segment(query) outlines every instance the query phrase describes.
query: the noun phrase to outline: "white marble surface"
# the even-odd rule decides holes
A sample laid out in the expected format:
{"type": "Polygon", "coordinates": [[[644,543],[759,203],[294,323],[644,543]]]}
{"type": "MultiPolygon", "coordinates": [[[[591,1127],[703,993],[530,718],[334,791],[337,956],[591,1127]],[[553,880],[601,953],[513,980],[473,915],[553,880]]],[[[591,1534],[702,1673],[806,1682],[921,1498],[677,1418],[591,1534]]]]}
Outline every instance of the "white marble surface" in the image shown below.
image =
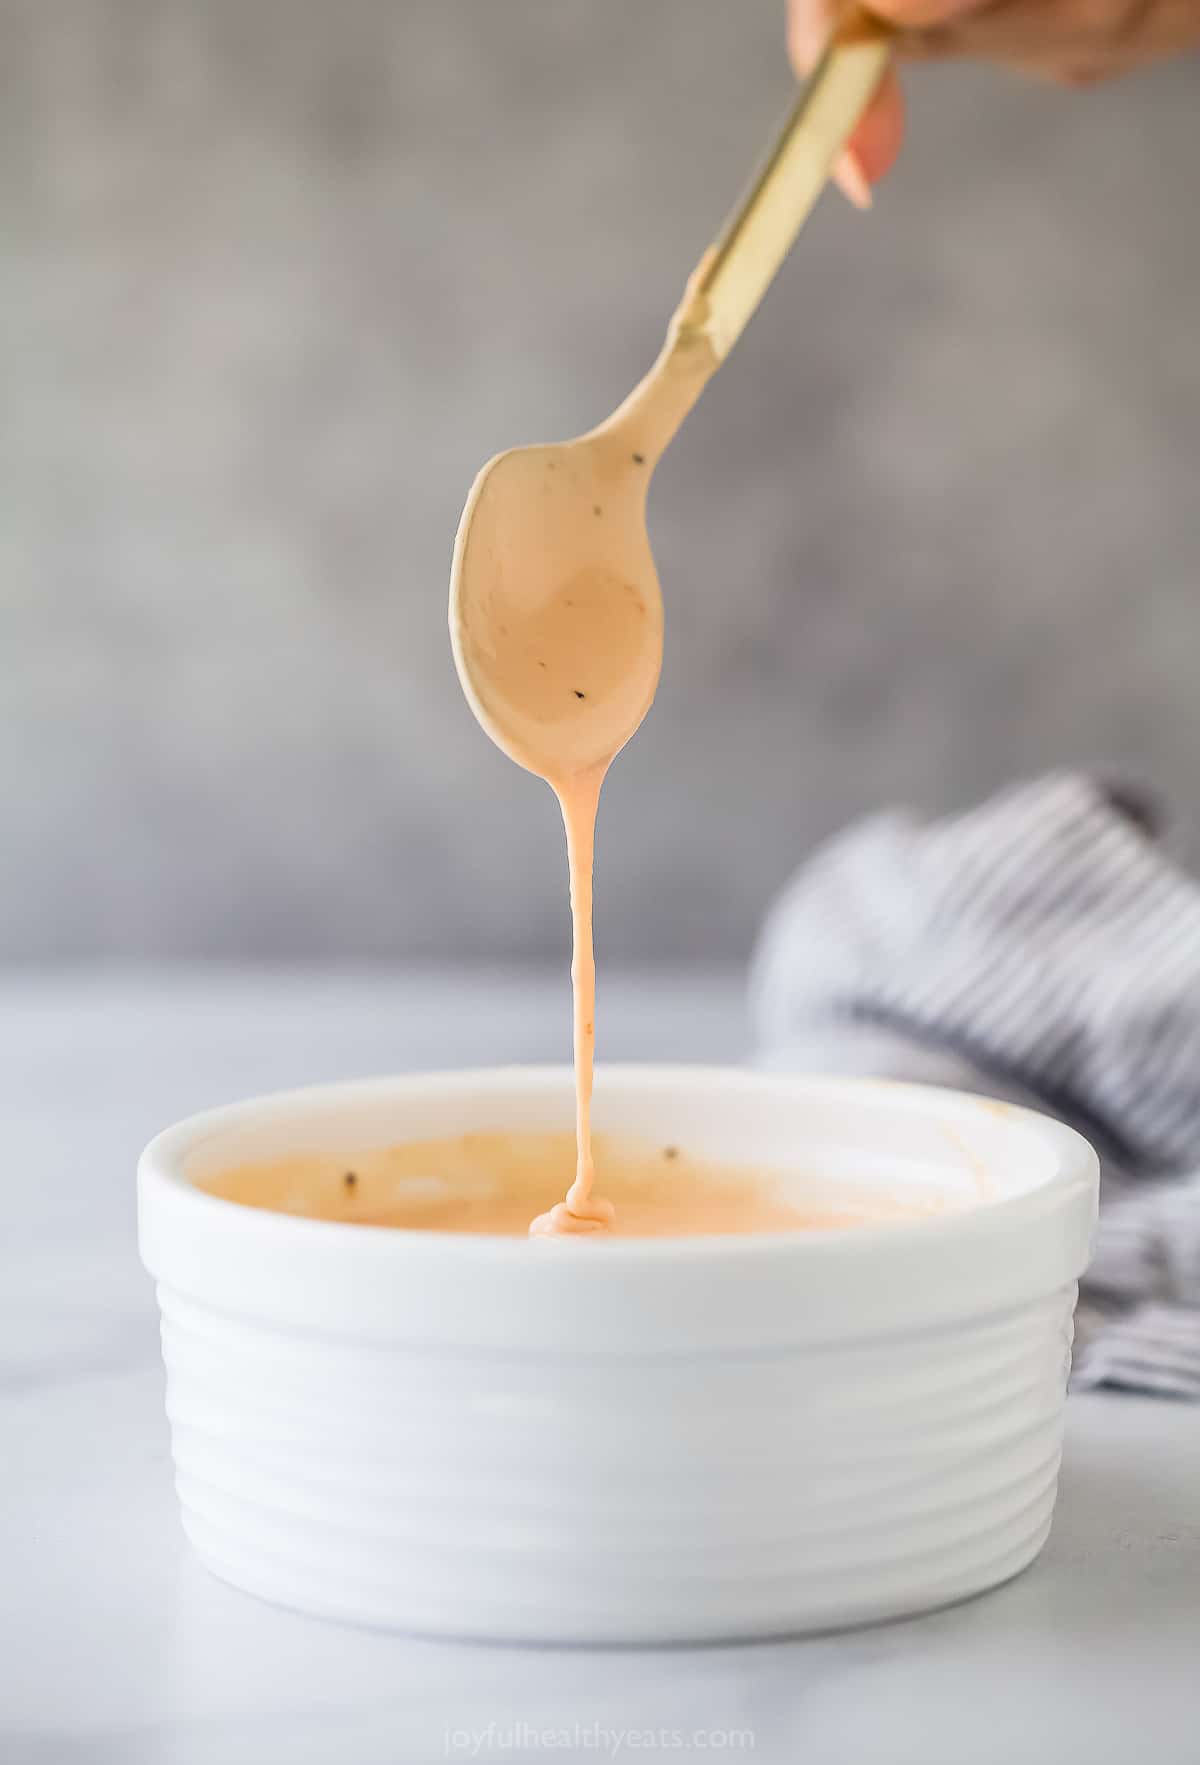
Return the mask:
{"type": "MultiPolygon", "coordinates": [[[[1126,1765],[1135,1758],[1185,1765],[1196,1759],[1194,1669],[1200,1607],[1200,1409],[1108,1394],[1072,1399],[1061,1503],[1049,1547],[1031,1571],[1000,1592],[930,1618],[841,1636],[725,1649],[585,1652],[454,1646],[332,1627],[268,1608],[213,1581],[191,1558],[175,1522],[153,1294],[135,1259],[132,1180],[135,1155],[154,1128],[196,1107],[275,1085],[394,1068],[561,1054],[568,1014],[561,976],[470,982],[429,975],[390,979],[214,974],[7,980],[0,998],[0,1118],[5,1132],[0,1266],[0,1757],[9,1765],[112,1761],[114,1765],[404,1765],[446,1758],[612,1757],[622,1731],[639,1731],[614,1754],[746,1752],[720,1743],[729,1730],[750,1731],[755,1759],[821,1765],[1126,1765]],[[699,1729],[709,1746],[684,1744],[699,1729]]],[[[735,977],[608,979],[602,999],[601,1042],[614,1056],[735,1058],[747,1039],[735,977]]]]}

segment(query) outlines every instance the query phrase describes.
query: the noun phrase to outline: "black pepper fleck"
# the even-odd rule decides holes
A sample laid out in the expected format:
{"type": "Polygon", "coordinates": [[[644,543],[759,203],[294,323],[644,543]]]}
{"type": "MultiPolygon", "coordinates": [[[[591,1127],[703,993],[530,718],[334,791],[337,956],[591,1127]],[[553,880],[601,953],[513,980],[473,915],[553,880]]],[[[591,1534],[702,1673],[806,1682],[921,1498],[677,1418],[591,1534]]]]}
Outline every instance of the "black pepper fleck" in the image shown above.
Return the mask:
{"type": "Polygon", "coordinates": [[[343,1177],[343,1184],[348,1189],[352,1189],[356,1187],[358,1181],[357,1174],[353,1171],[346,1171],[343,1177]]]}
{"type": "Polygon", "coordinates": [[[644,455],[635,451],[632,455],[633,462],[639,465],[641,465],[645,463],[644,455]]]}
{"type": "Polygon", "coordinates": [[[581,700],[585,699],[586,695],[581,689],[573,689],[576,697],[581,700]]]}

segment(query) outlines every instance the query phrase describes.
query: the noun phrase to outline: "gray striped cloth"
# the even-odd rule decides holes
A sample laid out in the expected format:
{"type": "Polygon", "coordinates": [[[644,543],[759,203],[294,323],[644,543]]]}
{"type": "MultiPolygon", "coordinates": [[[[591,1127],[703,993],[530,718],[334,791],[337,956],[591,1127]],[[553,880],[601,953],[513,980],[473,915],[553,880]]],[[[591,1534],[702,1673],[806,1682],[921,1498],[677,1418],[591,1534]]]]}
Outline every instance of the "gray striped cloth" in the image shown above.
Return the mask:
{"type": "Polygon", "coordinates": [[[858,1072],[966,1087],[1041,1107],[1079,1127],[1102,1154],[1101,1210],[1096,1253],[1080,1297],[1073,1382],[1078,1386],[1109,1384],[1200,1400],[1200,887],[1172,863],[1153,839],[1152,818],[1137,799],[1080,776],[1056,775],[1012,789],[960,817],[925,823],[900,811],[879,815],[837,838],[801,870],[768,917],[752,970],[752,1002],[764,1063],[775,1067],[858,1072]]]}

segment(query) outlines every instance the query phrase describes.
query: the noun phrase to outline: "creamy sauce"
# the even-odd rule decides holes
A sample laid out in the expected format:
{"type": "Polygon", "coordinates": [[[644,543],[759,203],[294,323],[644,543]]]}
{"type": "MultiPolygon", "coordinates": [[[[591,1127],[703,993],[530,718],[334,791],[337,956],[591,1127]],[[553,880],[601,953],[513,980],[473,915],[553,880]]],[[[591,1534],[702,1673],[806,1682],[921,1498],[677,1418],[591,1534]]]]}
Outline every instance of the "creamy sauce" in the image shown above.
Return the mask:
{"type": "Polygon", "coordinates": [[[535,1234],[606,1231],[613,1225],[613,1206],[595,1192],[590,1122],[595,1030],[595,978],[592,935],[592,870],[597,804],[607,768],[643,720],[655,693],[662,659],[663,603],[645,526],[646,493],[652,470],[717,364],[703,326],[704,304],[694,281],[672,323],[664,351],[645,378],[607,422],[572,444],[512,450],[481,472],[463,513],[452,571],[451,632],[460,678],[482,725],[514,760],[549,783],[560,804],[567,840],[572,918],[577,1147],[575,1174],[565,1197],[533,1219],[535,1234]]]}
{"type": "Polygon", "coordinates": [[[535,1217],[528,1229],[534,1235],[603,1231],[613,1226],[614,1204],[594,1194],[595,1174],[591,1130],[595,1032],[595,968],[592,925],[594,837],[599,795],[606,769],[601,766],[555,785],[566,832],[572,924],[573,1041],[576,1095],[576,1170],[565,1199],[535,1217]]]}
{"type": "MultiPolygon", "coordinates": [[[[207,1192],[242,1205],[305,1217],[371,1226],[524,1237],[532,1214],[549,1215],[570,1178],[577,1147],[571,1134],[481,1133],[337,1154],[309,1155],[246,1164],[196,1181],[207,1192]]],[[[937,1211],[943,1203],[937,1198],[907,1203],[875,1192],[858,1192],[849,1204],[843,1189],[835,1208],[804,1192],[805,1185],[775,1172],[725,1166],[691,1157],[685,1149],[596,1136],[593,1145],[597,1173],[610,1200],[602,1237],[702,1236],[843,1229],[937,1211]]]]}

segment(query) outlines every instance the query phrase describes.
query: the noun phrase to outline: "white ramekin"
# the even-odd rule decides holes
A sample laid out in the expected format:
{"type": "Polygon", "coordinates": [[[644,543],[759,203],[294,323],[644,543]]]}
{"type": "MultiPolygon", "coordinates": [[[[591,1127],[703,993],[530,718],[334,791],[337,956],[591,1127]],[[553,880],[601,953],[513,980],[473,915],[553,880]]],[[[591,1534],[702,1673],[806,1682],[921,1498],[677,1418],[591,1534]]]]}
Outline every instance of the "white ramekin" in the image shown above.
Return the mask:
{"type": "Polygon", "coordinates": [[[695,1153],[816,1172],[828,1183],[914,1186],[981,1196],[978,1205],[915,1221],[795,1235],[680,1240],[536,1241],[364,1228],[245,1209],[197,1190],[190,1179],[249,1158],[358,1148],[475,1129],[565,1128],[572,1118],[568,1070],[502,1070],[384,1079],[267,1097],[197,1116],[155,1138],[139,1164],[139,1242],[159,1295],[173,1448],[185,1527],[202,1559],[222,1578],[273,1601],[334,1618],[462,1636],[600,1642],[735,1638],[840,1625],[926,1609],[1002,1582],[1033,1560],[1047,1535],[1056,1491],[1076,1281],[1087,1261],[1097,1196],[1096,1155],[1072,1130],[1026,1111],[932,1088],[691,1068],[608,1068],[597,1075],[597,1124],[609,1132],[670,1140],[695,1153]]]}

